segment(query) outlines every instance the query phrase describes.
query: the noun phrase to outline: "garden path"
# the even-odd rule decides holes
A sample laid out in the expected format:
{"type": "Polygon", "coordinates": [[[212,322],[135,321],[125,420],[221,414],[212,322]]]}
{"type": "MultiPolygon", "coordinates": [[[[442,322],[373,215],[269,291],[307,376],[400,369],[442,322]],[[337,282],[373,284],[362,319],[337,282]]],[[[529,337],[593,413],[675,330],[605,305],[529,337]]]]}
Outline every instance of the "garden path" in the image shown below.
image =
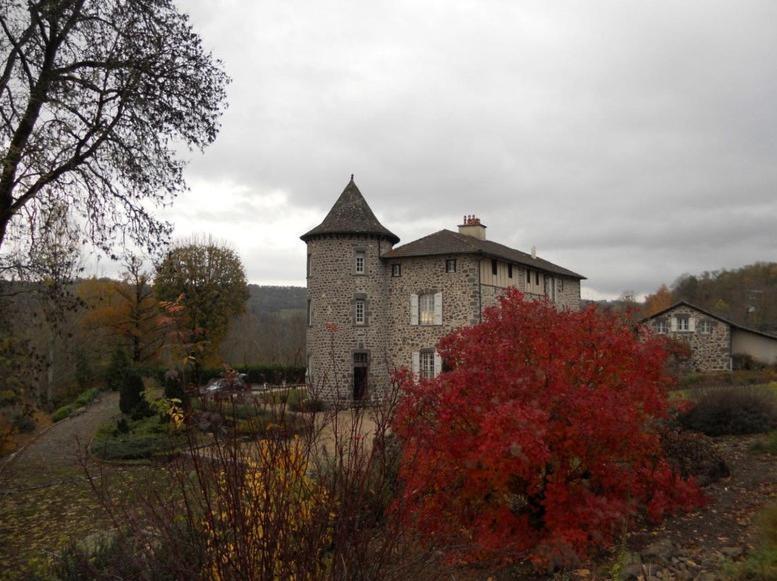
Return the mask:
{"type": "MultiPolygon", "coordinates": [[[[0,579],[14,579],[26,577],[25,569],[48,561],[55,552],[72,540],[78,540],[109,527],[110,522],[99,506],[86,478],[79,459],[81,450],[86,446],[100,425],[118,413],[118,393],[104,393],[81,414],[60,421],[22,450],[0,472],[0,579]]],[[[104,469],[109,477],[117,476],[116,481],[129,486],[149,477],[150,466],[117,466],[104,469]]]]}

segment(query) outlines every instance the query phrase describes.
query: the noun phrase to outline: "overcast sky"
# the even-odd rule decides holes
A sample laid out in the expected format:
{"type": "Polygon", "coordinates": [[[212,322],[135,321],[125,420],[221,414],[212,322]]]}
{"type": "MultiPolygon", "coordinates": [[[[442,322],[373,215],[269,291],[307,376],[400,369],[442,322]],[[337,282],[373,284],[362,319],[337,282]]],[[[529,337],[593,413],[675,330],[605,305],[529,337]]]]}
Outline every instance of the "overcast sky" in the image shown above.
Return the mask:
{"type": "Polygon", "coordinates": [[[354,172],[360,189],[383,224],[407,242],[443,228],[455,229],[463,214],[476,213],[488,227],[488,238],[528,251],[535,244],[540,256],[588,276],[582,294],[590,299],[617,295],[627,288],[644,293],[681,275],[777,258],[777,1],[761,1],[479,1],[179,0],[207,44],[233,78],[223,128],[215,144],[191,162],[187,174],[191,189],[168,213],[179,237],[206,232],[228,242],[242,257],[251,283],[304,285],[305,247],[298,237],[321,221],[354,172]]]}

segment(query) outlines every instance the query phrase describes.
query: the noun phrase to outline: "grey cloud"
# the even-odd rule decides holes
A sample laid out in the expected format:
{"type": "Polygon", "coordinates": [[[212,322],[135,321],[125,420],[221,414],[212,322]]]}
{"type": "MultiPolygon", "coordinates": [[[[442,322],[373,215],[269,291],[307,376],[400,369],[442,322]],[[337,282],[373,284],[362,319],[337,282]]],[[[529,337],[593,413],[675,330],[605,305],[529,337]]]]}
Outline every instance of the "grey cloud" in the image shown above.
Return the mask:
{"type": "MultiPolygon", "coordinates": [[[[645,292],[684,273],[775,258],[777,245],[771,224],[777,220],[777,107],[777,35],[773,34],[777,5],[773,1],[549,2],[288,1],[192,0],[186,6],[211,49],[222,58],[234,80],[221,135],[215,145],[191,162],[188,176],[217,184],[226,180],[245,186],[247,195],[225,197],[218,221],[238,213],[242,222],[257,210],[250,197],[282,190],[288,197],[283,218],[300,212],[298,231],[288,231],[282,245],[290,253],[280,260],[235,238],[255,279],[304,281],[304,252],[296,237],[310,227],[311,208],[323,217],[353,171],[363,192],[384,223],[406,241],[439,228],[453,227],[461,214],[475,212],[489,225],[489,237],[527,249],[535,243],[548,258],[587,275],[591,291],[615,294],[626,288],[645,292]]],[[[188,221],[196,219],[191,210],[181,209],[188,221]]]]}

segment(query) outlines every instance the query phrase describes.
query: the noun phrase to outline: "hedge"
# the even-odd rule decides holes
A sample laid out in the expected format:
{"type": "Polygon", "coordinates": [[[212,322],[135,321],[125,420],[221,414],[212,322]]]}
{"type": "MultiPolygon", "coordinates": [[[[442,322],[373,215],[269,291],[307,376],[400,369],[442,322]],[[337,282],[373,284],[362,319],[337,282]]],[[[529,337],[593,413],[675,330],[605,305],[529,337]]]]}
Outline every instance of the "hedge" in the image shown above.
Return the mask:
{"type": "MultiPolygon", "coordinates": [[[[260,384],[267,383],[273,385],[282,385],[284,381],[288,384],[300,384],[305,383],[305,366],[259,365],[234,368],[240,373],[246,374],[248,382],[254,384],[260,384]]],[[[223,368],[201,369],[201,382],[204,383],[214,378],[221,376],[223,372],[223,368]]]]}

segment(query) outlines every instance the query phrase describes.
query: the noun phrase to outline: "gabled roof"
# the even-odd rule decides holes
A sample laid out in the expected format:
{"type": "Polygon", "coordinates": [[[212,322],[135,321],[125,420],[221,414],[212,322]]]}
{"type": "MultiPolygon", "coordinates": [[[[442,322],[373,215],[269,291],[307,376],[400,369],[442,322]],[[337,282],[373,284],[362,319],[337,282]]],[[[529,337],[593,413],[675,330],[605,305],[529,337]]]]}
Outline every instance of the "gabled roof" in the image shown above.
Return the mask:
{"type": "Polygon", "coordinates": [[[729,325],[734,328],[766,337],[767,338],[777,340],[777,336],[758,330],[744,326],[729,319],[727,319],[708,310],[688,302],[689,301],[681,300],[671,306],[640,320],[639,323],[645,323],[666,313],[680,306],[684,306],[698,311],[710,317],[729,325]]]}
{"type": "Polygon", "coordinates": [[[394,244],[398,242],[399,238],[380,223],[370,208],[351,176],[351,179],[321,224],[301,236],[302,241],[307,241],[312,238],[320,235],[335,234],[353,234],[374,235],[388,239],[394,244]]]}
{"type": "Polygon", "coordinates": [[[498,243],[461,234],[448,230],[442,230],[396,248],[383,255],[384,258],[397,258],[455,254],[476,254],[488,257],[496,258],[555,274],[562,275],[578,279],[586,279],[583,276],[538,257],[534,258],[529,254],[508,247],[498,243]]]}

